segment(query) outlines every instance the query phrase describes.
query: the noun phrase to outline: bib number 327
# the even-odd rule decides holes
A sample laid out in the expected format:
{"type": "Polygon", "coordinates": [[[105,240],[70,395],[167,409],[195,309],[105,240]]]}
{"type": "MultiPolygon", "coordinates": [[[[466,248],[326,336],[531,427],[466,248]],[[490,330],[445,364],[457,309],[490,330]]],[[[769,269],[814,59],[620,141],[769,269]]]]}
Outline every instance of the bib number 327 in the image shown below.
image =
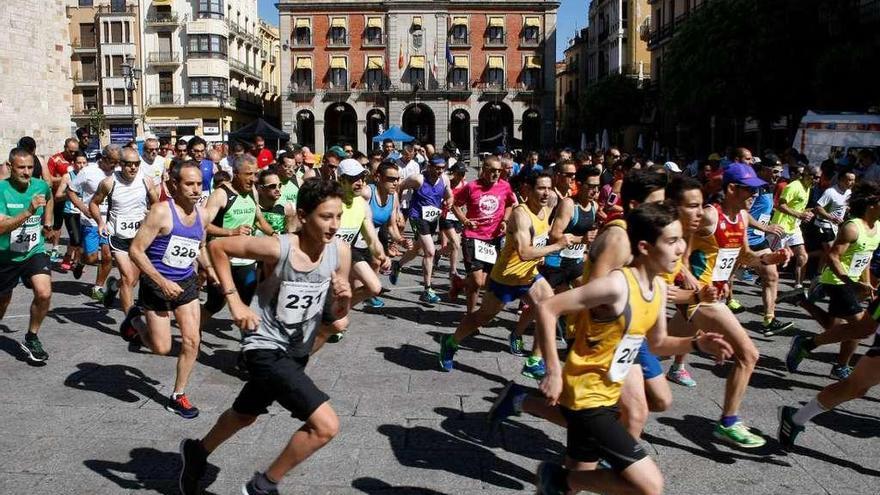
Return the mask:
{"type": "Polygon", "coordinates": [[[640,336],[625,335],[615,350],[610,367],[608,371],[608,378],[613,382],[620,383],[625,379],[630,368],[638,356],[638,352],[644,340],[644,336],[640,336]]]}

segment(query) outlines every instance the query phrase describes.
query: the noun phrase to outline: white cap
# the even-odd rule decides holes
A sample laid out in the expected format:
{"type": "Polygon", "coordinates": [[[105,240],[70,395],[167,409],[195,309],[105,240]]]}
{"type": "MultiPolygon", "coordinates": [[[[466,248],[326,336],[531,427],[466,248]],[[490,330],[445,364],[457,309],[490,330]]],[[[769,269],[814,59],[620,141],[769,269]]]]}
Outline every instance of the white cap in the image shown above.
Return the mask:
{"type": "Polygon", "coordinates": [[[664,168],[669,171],[676,173],[681,173],[682,171],[680,167],[674,162],[670,161],[664,163],[664,168]]]}
{"type": "Polygon", "coordinates": [[[354,159],[348,158],[349,159],[344,159],[340,162],[338,170],[338,174],[352,177],[357,177],[363,174],[366,170],[360,162],[354,159]]]}

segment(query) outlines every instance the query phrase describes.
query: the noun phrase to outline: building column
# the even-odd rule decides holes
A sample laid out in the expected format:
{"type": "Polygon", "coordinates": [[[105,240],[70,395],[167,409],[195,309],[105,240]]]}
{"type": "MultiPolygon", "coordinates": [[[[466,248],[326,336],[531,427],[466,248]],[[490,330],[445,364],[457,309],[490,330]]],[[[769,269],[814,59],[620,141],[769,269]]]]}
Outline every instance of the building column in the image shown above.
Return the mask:
{"type": "Polygon", "coordinates": [[[357,136],[356,149],[364,153],[368,152],[367,132],[366,119],[358,119],[357,122],[358,129],[357,136]]]}
{"type": "Polygon", "coordinates": [[[315,148],[312,153],[318,153],[323,154],[326,150],[325,151],[324,132],[324,123],[323,119],[319,120],[315,114],[314,133],[315,131],[315,148]]]}
{"type": "MultiPolygon", "coordinates": [[[[292,138],[295,134],[296,116],[296,109],[294,103],[288,100],[288,87],[292,73],[293,58],[293,52],[282,48],[279,52],[280,76],[281,79],[279,88],[280,98],[280,118],[281,129],[290,134],[292,138]]],[[[289,38],[292,33],[292,16],[288,13],[281,13],[279,20],[279,33],[282,38],[281,45],[289,43],[289,38]],[[286,35],[287,39],[283,39],[286,35]]]]}

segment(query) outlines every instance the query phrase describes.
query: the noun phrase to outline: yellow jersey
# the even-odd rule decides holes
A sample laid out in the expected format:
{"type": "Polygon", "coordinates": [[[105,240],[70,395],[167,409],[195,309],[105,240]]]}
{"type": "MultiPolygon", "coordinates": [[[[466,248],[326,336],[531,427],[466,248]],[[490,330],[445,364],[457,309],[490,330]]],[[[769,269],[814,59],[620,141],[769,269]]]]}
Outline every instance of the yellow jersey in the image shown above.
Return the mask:
{"type": "Polygon", "coordinates": [[[660,295],[661,278],[656,276],[652,282],[653,292],[646,298],[630,267],[620,268],[625,278],[628,290],[627,302],[622,312],[610,320],[600,320],[587,311],[587,317],[578,320],[573,347],[569,352],[562,372],[563,386],[559,404],[569,409],[577,410],[614,405],[618,402],[624,380],[638,353],[640,347],[647,333],[661,316],[665,301],[660,295]]]}
{"type": "MultiPolygon", "coordinates": [[[[497,283],[512,286],[521,286],[530,285],[538,273],[538,266],[543,258],[526,261],[520,259],[514,241],[507,239],[490,275],[491,279],[497,283]]],[[[532,247],[542,247],[548,244],[550,226],[548,220],[550,208],[542,207],[538,215],[534,214],[526,204],[522,203],[515,207],[520,208],[529,216],[531,224],[531,231],[532,247]]]]}
{"type": "Polygon", "coordinates": [[[344,202],[342,216],[339,227],[335,234],[335,236],[350,245],[354,244],[358,238],[364,221],[366,217],[367,203],[361,196],[355,195],[350,206],[346,206],[344,202]]]}

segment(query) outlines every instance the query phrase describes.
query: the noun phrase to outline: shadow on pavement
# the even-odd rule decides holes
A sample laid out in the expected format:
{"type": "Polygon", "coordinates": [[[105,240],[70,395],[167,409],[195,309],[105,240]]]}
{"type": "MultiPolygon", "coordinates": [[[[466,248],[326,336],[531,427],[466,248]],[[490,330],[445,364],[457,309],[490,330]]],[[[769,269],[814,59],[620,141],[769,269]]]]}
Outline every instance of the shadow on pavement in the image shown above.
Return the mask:
{"type": "Polygon", "coordinates": [[[198,363],[215,369],[235,378],[243,379],[243,374],[236,366],[239,353],[239,350],[221,349],[217,348],[212,350],[212,354],[208,354],[200,350],[197,359],[198,363]]]}
{"type": "Polygon", "coordinates": [[[108,314],[108,310],[102,305],[98,303],[87,303],[74,309],[57,308],[50,310],[47,314],[47,318],[51,318],[58,323],[63,324],[69,322],[89,328],[94,328],[102,333],[115,336],[119,335],[118,327],[118,322],[108,314]],[[92,311],[88,308],[94,304],[92,311]]]}
{"type": "Polygon", "coordinates": [[[164,406],[168,400],[152,385],[158,385],[160,382],[149,377],[137,368],[125,365],[101,365],[96,363],[86,362],[76,365],[79,370],[66,377],[64,385],[75,389],[101,393],[120,401],[129,403],[138,402],[142,396],[164,406]]]}
{"type": "Polygon", "coordinates": [[[818,425],[829,429],[836,432],[857,438],[872,438],[880,436],[880,420],[876,417],[861,414],[837,409],[835,409],[819,415],[811,420],[818,425]]]}
{"type": "Polygon", "coordinates": [[[363,477],[354,480],[351,484],[352,487],[370,495],[383,495],[387,494],[404,495],[447,495],[444,493],[429,489],[409,486],[393,486],[386,482],[375,478],[363,477]]]}
{"type": "MultiPolygon", "coordinates": [[[[175,452],[162,452],[156,449],[147,447],[133,448],[129,454],[131,459],[126,463],[104,460],[86,460],[82,462],[88,468],[126,490],[148,490],[167,495],[180,494],[176,478],[180,469],[179,454],[175,452]]],[[[220,469],[208,463],[206,473],[202,480],[202,486],[208,486],[216,480],[220,469]]]]}
{"type": "MultiPolygon", "coordinates": [[[[491,336],[483,334],[477,333],[467,338],[460,344],[459,349],[464,351],[481,353],[484,352],[493,354],[498,353],[507,353],[509,349],[509,344],[505,342],[500,342],[491,336]]],[[[438,352],[441,339],[453,332],[445,333],[434,331],[430,331],[426,333],[433,337],[438,346],[438,352]]]]}
{"type": "MultiPolygon", "coordinates": [[[[27,359],[25,352],[22,349],[18,341],[0,334],[0,349],[21,362],[23,362],[33,367],[42,367],[47,365],[48,361],[37,362],[27,359]]],[[[22,339],[24,334],[22,331],[22,339]]]]}
{"type": "MultiPolygon", "coordinates": [[[[436,352],[431,352],[423,348],[409,344],[403,344],[400,348],[384,347],[378,347],[375,349],[383,354],[384,359],[397,365],[415,371],[435,371],[439,373],[446,373],[439,369],[438,356],[436,352]]],[[[473,367],[468,365],[456,362],[453,373],[458,372],[470,373],[501,384],[506,384],[507,380],[501,377],[473,367]]]]}

